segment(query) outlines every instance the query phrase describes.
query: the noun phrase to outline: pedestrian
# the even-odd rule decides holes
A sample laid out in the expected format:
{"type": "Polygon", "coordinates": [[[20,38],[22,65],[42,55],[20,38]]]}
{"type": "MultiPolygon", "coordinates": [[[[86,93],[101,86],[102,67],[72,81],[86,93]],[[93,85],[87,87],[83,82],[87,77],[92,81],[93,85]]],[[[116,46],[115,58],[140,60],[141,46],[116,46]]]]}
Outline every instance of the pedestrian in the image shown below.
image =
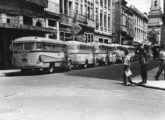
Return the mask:
{"type": "Polygon", "coordinates": [[[124,51],[125,56],[124,63],[123,77],[123,81],[124,85],[127,85],[127,81],[132,84],[132,80],[131,77],[132,73],[130,69],[130,65],[131,65],[129,51],[127,50],[124,51]]]}
{"type": "MultiPolygon", "coordinates": [[[[159,80],[159,77],[162,72],[165,71],[165,44],[164,46],[163,44],[162,49],[159,54],[159,68],[157,73],[155,77],[156,80],[159,80]]],[[[164,75],[164,81],[165,79],[165,73],[164,75]]]]}
{"type": "Polygon", "coordinates": [[[147,82],[147,66],[148,62],[147,55],[147,46],[143,43],[144,44],[139,44],[139,45],[135,53],[138,54],[139,54],[139,59],[140,67],[140,71],[142,79],[142,81],[138,84],[146,84],[147,82]]]}

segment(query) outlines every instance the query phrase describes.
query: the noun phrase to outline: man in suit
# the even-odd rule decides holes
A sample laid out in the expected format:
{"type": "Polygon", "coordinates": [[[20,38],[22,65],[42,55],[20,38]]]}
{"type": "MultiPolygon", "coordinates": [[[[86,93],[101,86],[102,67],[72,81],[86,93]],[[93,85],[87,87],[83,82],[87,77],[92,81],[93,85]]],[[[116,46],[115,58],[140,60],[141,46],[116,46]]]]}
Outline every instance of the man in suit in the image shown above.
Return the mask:
{"type": "Polygon", "coordinates": [[[142,81],[138,84],[146,84],[147,82],[147,67],[148,63],[147,54],[147,46],[144,44],[139,44],[139,45],[135,53],[138,54],[139,54],[139,59],[140,67],[140,71],[142,79],[142,81]]]}

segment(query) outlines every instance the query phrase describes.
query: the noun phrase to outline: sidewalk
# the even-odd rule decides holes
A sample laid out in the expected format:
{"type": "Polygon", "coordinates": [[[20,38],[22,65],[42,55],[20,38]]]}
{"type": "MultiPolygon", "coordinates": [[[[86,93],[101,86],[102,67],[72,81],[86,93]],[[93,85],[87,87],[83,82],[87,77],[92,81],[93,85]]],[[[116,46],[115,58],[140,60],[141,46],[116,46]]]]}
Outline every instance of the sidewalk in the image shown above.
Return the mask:
{"type": "Polygon", "coordinates": [[[0,77],[4,77],[7,76],[5,75],[9,73],[20,72],[20,70],[19,69],[16,69],[12,70],[0,70],[0,77]]]}
{"type": "MultiPolygon", "coordinates": [[[[148,72],[148,79],[146,84],[140,85],[141,86],[148,88],[158,89],[163,90],[165,90],[165,80],[162,79],[164,79],[164,75],[162,73],[160,76],[159,80],[155,80],[155,78],[154,78],[158,70],[158,67],[153,69],[149,71],[148,72]]],[[[138,83],[142,81],[141,76],[142,75],[139,75],[133,78],[132,79],[135,84],[138,85],[138,83]]]]}
{"type": "MultiPolygon", "coordinates": [[[[162,74],[159,79],[161,80],[155,80],[154,76],[155,76],[158,69],[159,68],[155,68],[149,71],[148,72],[148,79],[146,84],[140,85],[141,86],[143,87],[156,89],[165,90],[165,80],[162,80],[165,78],[163,76],[165,75],[162,74]]],[[[5,77],[6,75],[7,74],[16,72],[20,72],[20,70],[18,69],[14,70],[0,70],[0,77],[5,77]]],[[[139,75],[133,78],[132,79],[136,86],[137,84],[138,86],[138,83],[142,81],[141,78],[141,76],[139,75]]]]}

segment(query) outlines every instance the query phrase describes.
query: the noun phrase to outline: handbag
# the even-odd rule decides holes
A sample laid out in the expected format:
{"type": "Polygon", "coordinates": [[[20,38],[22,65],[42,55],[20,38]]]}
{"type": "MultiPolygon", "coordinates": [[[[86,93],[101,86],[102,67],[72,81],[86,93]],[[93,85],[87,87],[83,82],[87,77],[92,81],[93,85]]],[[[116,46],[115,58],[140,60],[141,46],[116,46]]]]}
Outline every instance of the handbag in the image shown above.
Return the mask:
{"type": "Polygon", "coordinates": [[[129,69],[125,71],[125,75],[128,77],[132,75],[132,71],[129,69]]]}

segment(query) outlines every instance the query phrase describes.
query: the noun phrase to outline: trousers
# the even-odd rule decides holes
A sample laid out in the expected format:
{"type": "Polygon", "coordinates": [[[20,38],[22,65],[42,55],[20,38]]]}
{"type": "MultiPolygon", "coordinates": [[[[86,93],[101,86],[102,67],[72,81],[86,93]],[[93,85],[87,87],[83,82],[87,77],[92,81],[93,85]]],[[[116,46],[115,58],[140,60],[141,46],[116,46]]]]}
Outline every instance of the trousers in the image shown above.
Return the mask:
{"type": "MultiPolygon", "coordinates": [[[[165,71],[165,63],[161,60],[160,59],[159,65],[159,69],[155,77],[158,78],[159,78],[160,74],[164,71],[165,71]]],[[[165,72],[164,74],[164,81],[165,79],[165,72]]]]}
{"type": "Polygon", "coordinates": [[[123,76],[123,83],[126,84],[127,84],[127,81],[132,84],[132,81],[131,76],[126,76],[125,72],[128,68],[128,66],[126,65],[124,65],[123,76]]]}
{"type": "Polygon", "coordinates": [[[147,82],[147,64],[141,64],[141,74],[142,80],[143,82],[147,82]]]}

